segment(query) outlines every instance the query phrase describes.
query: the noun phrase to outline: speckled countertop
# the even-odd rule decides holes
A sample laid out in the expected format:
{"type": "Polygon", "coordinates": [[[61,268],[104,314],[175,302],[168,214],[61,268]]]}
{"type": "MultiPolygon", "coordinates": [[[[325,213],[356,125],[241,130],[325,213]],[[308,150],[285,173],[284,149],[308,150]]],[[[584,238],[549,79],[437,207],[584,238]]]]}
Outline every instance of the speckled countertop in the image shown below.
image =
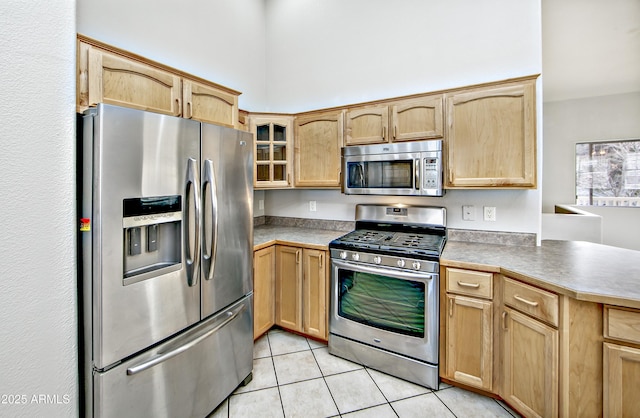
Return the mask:
{"type": "MultiPolygon", "coordinates": [[[[506,274],[534,285],[581,300],[636,308],[640,308],[640,251],[636,251],[581,241],[567,241],[543,240],[541,246],[502,245],[456,241],[449,240],[446,245],[440,261],[443,266],[473,269],[506,274]]],[[[263,225],[254,227],[254,250],[259,250],[275,243],[287,245],[299,245],[317,249],[326,250],[332,240],[346,234],[345,231],[276,225],[263,225]]]]}
{"type": "Polygon", "coordinates": [[[580,300],[640,308],[640,251],[636,251],[581,241],[567,241],[543,240],[541,246],[512,246],[450,241],[446,245],[440,261],[442,266],[476,269],[506,274],[533,284],[580,300]]]}
{"type": "Polygon", "coordinates": [[[346,234],[347,232],[343,231],[319,229],[273,225],[263,225],[254,227],[254,251],[268,246],[277,241],[279,243],[293,245],[305,245],[303,246],[319,249],[327,249],[330,242],[334,239],[346,234]]]}

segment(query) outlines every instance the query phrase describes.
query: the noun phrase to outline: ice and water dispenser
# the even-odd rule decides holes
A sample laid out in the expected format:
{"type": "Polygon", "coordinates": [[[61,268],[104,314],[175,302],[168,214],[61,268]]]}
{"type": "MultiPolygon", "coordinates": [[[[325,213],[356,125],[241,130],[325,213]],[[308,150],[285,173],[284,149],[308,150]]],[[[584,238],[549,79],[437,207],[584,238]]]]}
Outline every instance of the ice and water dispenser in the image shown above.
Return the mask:
{"type": "Polygon", "coordinates": [[[123,199],[123,213],[124,265],[123,280],[126,285],[181,269],[181,246],[182,200],[181,195],[169,196],[134,198],[123,199]]]}

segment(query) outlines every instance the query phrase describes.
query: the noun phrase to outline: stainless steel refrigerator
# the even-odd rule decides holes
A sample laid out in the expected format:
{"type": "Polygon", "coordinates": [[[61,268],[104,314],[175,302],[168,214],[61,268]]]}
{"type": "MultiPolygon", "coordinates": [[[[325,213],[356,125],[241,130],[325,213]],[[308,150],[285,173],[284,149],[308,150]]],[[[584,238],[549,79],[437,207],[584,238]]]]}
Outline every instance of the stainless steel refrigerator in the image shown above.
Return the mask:
{"type": "Polygon", "coordinates": [[[108,105],[101,104],[82,115],[80,235],[81,244],[82,344],[81,363],[84,391],[84,409],[87,416],[106,417],[204,417],[240,385],[251,380],[253,337],[252,304],[253,193],[252,184],[253,157],[252,134],[196,121],[108,105]]]}

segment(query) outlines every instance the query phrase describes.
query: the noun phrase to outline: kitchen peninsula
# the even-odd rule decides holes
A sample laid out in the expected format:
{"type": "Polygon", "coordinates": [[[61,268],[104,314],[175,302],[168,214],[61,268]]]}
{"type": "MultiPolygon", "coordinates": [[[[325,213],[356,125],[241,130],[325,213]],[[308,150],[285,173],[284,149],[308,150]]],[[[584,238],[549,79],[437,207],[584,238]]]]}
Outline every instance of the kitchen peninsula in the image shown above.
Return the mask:
{"type": "MultiPolygon", "coordinates": [[[[622,386],[623,377],[629,387],[640,386],[640,330],[640,285],[640,252],[586,242],[544,240],[540,246],[517,246],[449,240],[441,257],[440,294],[440,375],[445,382],[500,397],[526,416],[597,416],[601,414],[615,416],[617,412],[638,407],[636,399],[622,386]],[[532,360],[535,368],[525,369],[524,358],[532,360]],[[470,287],[459,287],[456,282],[470,287]]],[[[341,231],[288,226],[262,225],[254,229],[254,255],[283,244],[325,252],[330,240],[345,233],[341,231]]],[[[260,286],[265,284],[263,271],[254,264],[256,301],[260,298],[260,286]]],[[[319,304],[328,311],[328,296],[325,292],[319,304]]],[[[282,310],[282,306],[274,292],[272,304],[282,310]]],[[[269,283],[276,283],[276,267],[269,270],[275,275],[269,283]]],[[[328,281],[329,268],[324,267],[324,277],[328,281]]],[[[304,309],[304,303],[295,309],[304,309]]]]}

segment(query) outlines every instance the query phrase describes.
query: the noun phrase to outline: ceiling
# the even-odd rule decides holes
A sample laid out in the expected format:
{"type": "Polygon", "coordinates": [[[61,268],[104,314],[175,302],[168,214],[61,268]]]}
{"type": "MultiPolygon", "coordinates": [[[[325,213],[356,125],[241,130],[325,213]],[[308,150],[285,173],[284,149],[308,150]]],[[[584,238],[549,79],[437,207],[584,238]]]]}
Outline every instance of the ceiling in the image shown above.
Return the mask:
{"type": "Polygon", "coordinates": [[[544,101],[556,101],[640,91],[640,0],[542,0],[542,42],[543,96],[544,101]]]}

